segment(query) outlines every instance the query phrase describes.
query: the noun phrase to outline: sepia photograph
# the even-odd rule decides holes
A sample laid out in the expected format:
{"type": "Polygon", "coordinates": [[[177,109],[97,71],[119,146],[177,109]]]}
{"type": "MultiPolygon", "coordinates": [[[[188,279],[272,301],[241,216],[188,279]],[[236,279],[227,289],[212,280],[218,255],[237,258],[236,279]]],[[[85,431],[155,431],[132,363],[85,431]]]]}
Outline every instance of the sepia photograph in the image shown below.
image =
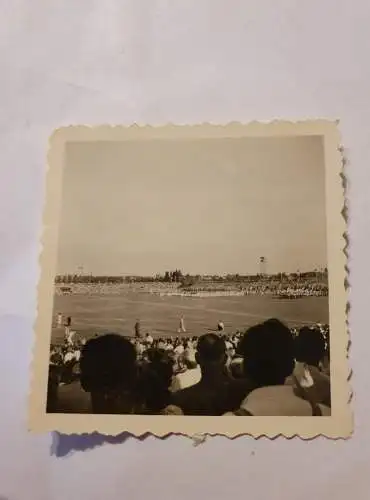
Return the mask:
{"type": "Polygon", "coordinates": [[[160,436],[171,432],[267,435],[285,434],[312,437],[319,434],[345,436],[351,433],[347,357],[344,220],[342,214],[344,195],[340,176],[342,164],[335,122],[278,123],[268,124],[179,127],[70,127],[58,130],[51,139],[48,172],[35,351],[30,407],[31,428],[79,432],[151,432],[160,436]]]}

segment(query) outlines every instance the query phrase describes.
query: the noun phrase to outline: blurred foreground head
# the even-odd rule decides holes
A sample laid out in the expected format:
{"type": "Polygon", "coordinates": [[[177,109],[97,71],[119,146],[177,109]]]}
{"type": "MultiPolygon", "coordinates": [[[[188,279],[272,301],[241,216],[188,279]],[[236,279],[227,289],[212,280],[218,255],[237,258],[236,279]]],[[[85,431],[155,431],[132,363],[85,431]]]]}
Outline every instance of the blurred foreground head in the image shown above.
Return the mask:
{"type": "Polygon", "coordinates": [[[83,348],[80,359],[81,381],[81,385],[85,391],[91,393],[93,409],[94,413],[129,413],[131,402],[131,394],[136,382],[136,353],[135,348],[131,342],[117,334],[107,334],[89,340],[83,348]]]}
{"type": "Polygon", "coordinates": [[[211,368],[225,365],[227,356],[226,355],[226,348],[225,341],[218,335],[211,333],[200,336],[197,346],[196,360],[203,369],[211,368]]]}
{"type": "Polygon", "coordinates": [[[292,372],[294,368],[294,341],[290,331],[283,323],[276,319],[270,319],[270,320],[250,328],[244,335],[239,344],[240,351],[244,358],[244,374],[259,386],[280,385],[284,384],[285,380],[292,372]]]}
{"type": "Polygon", "coordinates": [[[326,351],[325,340],[323,335],[319,328],[302,327],[300,330],[298,335],[295,340],[295,354],[297,361],[309,364],[317,367],[322,359],[323,359],[326,351]]]}

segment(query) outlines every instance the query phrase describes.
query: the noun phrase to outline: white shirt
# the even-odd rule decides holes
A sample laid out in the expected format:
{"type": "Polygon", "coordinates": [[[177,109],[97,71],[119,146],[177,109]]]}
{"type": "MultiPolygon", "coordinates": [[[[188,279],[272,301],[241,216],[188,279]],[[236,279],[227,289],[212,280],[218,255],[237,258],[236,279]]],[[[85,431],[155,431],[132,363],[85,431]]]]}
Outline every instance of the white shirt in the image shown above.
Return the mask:
{"type": "Polygon", "coordinates": [[[196,362],[196,353],[195,349],[191,347],[187,347],[184,351],[184,358],[187,360],[192,362],[196,362]]]}
{"type": "Polygon", "coordinates": [[[147,344],[152,344],[153,342],[153,338],[149,335],[145,337],[145,342],[149,343],[147,344]]]}
{"type": "Polygon", "coordinates": [[[179,355],[183,354],[184,350],[184,348],[182,344],[181,344],[177,346],[174,350],[175,353],[179,355]]]}
{"type": "Polygon", "coordinates": [[[309,369],[308,366],[303,363],[297,362],[295,366],[295,368],[293,374],[297,379],[302,388],[309,388],[313,386],[314,382],[309,369]]]}
{"type": "Polygon", "coordinates": [[[70,345],[71,344],[73,343],[73,339],[76,333],[75,331],[70,331],[68,332],[67,341],[70,345]]]}
{"type": "MultiPolygon", "coordinates": [[[[270,386],[257,389],[251,392],[241,404],[241,408],[245,409],[255,416],[312,416],[312,408],[309,402],[297,396],[294,392],[294,386],[270,386]]],[[[318,404],[323,416],[330,416],[331,413],[330,408],[321,404],[318,404]]]]}
{"type": "Polygon", "coordinates": [[[67,352],[64,357],[64,362],[69,362],[73,360],[74,358],[74,353],[72,352],[67,352]]]}
{"type": "Polygon", "coordinates": [[[199,382],[201,378],[201,371],[198,365],[195,369],[189,369],[182,373],[175,375],[172,379],[172,383],[170,387],[170,392],[175,392],[192,386],[199,382]]]}
{"type": "Polygon", "coordinates": [[[137,354],[141,356],[144,352],[145,348],[144,347],[141,343],[137,343],[136,342],[135,347],[137,354]]]}

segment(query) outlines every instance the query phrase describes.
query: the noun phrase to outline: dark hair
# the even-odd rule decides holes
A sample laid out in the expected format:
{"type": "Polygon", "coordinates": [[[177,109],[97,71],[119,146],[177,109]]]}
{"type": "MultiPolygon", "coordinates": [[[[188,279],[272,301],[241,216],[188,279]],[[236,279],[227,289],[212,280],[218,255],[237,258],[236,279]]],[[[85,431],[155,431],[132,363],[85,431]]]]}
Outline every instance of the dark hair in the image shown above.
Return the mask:
{"type": "Polygon", "coordinates": [[[222,360],[225,355],[226,351],[225,341],[216,334],[210,333],[201,336],[198,341],[197,348],[197,352],[199,359],[206,363],[218,362],[218,361],[222,360]]]}
{"type": "Polygon", "coordinates": [[[135,348],[131,342],[118,334],[107,334],[89,340],[82,349],[80,362],[81,378],[81,384],[84,390],[88,392],[102,392],[124,388],[130,388],[134,382],[136,373],[136,353],[135,348]]]}
{"type": "Polygon", "coordinates": [[[139,385],[139,389],[142,400],[144,401],[147,409],[151,412],[157,412],[164,408],[169,402],[170,398],[170,394],[168,389],[171,383],[173,372],[173,360],[169,354],[165,351],[160,349],[152,349],[151,351],[149,364],[145,367],[141,374],[139,385]]]}
{"type": "Polygon", "coordinates": [[[306,363],[317,367],[319,363],[323,358],[325,354],[325,340],[320,330],[317,328],[302,327],[300,330],[298,335],[295,340],[295,356],[297,361],[306,363]]]}
{"type": "Polygon", "coordinates": [[[244,374],[259,386],[276,385],[284,384],[286,378],[293,372],[294,366],[294,342],[290,330],[282,323],[276,319],[270,319],[270,320],[252,327],[244,334],[239,344],[240,351],[244,358],[244,374]]]}

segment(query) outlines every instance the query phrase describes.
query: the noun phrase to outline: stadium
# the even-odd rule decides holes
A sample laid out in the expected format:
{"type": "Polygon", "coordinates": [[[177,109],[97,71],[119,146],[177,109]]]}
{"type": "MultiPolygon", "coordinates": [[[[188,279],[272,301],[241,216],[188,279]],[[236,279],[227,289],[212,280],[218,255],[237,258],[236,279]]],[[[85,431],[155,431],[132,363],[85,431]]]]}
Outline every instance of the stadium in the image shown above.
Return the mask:
{"type": "Polygon", "coordinates": [[[272,276],[246,281],[240,278],[238,283],[234,280],[219,282],[203,280],[184,288],[181,283],[145,282],[111,283],[102,281],[98,283],[86,282],[80,278],[76,278],[77,283],[57,283],[55,293],[51,344],[63,342],[64,330],[56,325],[56,317],[58,313],[71,318],[71,328],[87,339],[97,334],[114,332],[133,337],[135,321],[140,320],[143,333],[149,333],[154,337],[169,337],[177,334],[180,317],[184,318],[187,335],[196,336],[216,329],[219,320],[225,324],[225,334],[244,330],[253,325],[272,317],[277,317],[290,327],[298,327],[320,323],[329,324],[327,288],[325,284],[305,277],[288,283],[276,282],[272,276]]]}

